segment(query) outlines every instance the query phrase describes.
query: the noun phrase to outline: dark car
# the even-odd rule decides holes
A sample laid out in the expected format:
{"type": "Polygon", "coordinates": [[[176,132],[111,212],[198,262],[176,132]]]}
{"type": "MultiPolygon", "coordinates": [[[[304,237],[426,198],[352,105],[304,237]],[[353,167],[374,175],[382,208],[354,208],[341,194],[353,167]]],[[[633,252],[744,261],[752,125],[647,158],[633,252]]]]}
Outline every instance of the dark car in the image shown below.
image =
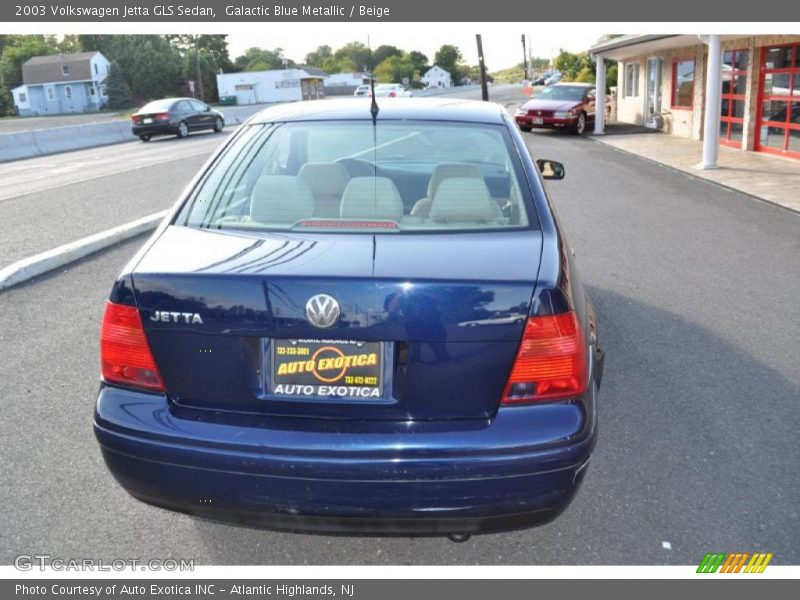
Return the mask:
{"type": "MultiPolygon", "coordinates": [[[[530,131],[534,128],[562,128],[567,129],[579,135],[585,132],[588,124],[594,122],[596,110],[595,85],[586,83],[556,83],[543,89],[533,98],[524,103],[517,111],[514,118],[522,131],[530,131]]],[[[610,105],[604,108],[608,112],[610,105]]]]}
{"type": "Polygon", "coordinates": [[[207,130],[222,131],[225,125],[223,114],[201,101],[190,98],[168,98],[150,102],[133,114],[131,118],[133,134],[146,142],[155,136],[166,135],[175,135],[181,138],[187,137],[191,131],[207,130]]]}
{"type": "Polygon", "coordinates": [[[452,99],[380,100],[376,119],[360,99],[301,102],[269,108],[250,119],[211,158],[165,220],[114,282],[102,321],[100,347],[102,376],[93,425],[108,469],[130,494],[148,503],[191,514],[291,530],[395,532],[460,535],[535,523],[555,516],[570,502],[585,472],[596,438],[596,401],[604,361],[598,345],[595,314],[543,185],[543,178],[562,179],[564,166],[552,161],[533,162],[511,117],[497,104],[452,99]]]}

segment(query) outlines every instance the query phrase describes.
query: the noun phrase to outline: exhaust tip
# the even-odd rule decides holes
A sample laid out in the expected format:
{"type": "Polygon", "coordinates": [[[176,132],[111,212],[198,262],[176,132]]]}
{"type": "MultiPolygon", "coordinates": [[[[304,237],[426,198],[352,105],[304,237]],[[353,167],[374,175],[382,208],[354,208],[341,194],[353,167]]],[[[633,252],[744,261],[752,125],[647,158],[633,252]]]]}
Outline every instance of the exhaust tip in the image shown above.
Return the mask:
{"type": "Polygon", "coordinates": [[[447,538],[451,541],[455,543],[463,543],[467,541],[471,538],[471,533],[447,533],[447,538]]]}

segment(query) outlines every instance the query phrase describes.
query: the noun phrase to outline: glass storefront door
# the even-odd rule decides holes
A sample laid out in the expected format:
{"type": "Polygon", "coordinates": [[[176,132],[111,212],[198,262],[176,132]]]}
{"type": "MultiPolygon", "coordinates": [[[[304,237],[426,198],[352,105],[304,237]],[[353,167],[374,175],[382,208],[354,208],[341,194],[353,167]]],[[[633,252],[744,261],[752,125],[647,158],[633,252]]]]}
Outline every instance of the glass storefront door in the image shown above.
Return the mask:
{"type": "Polygon", "coordinates": [[[776,46],[762,48],[762,71],[760,87],[755,150],[800,158],[800,44],[776,46]]]}

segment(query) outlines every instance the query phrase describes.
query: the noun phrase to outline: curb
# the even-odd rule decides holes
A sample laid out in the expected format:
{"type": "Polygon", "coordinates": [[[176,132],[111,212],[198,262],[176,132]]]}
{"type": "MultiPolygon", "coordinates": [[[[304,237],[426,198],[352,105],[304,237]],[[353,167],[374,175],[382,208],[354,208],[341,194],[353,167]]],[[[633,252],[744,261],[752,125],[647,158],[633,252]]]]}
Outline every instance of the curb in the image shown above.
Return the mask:
{"type": "Polygon", "coordinates": [[[101,232],[18,261],[0,270],[0,290],[6,289],[74,261],[155,228],[163,219],[169,211],[165,210],[148,216],[101,232]]]}

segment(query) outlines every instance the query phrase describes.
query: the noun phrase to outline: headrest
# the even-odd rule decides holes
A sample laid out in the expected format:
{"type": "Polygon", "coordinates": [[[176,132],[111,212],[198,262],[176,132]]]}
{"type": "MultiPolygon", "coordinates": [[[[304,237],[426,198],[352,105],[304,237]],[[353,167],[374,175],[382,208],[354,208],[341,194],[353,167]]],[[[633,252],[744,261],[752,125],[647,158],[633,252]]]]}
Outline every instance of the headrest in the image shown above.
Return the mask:
{"type": "Polygon", "coordinates": [[[346,186],[349,179],[349,175],[347,170],[342,164],[333,162],[329,163],[325,162],[311,162],[303,164],[297,176],[301,179],[308,185],[314,197],[325,196],[333,196],[340,197],[346,186]]]}
{"type": "Polygon", "coordinates": [[[427,198],[432,198],[435,196],[439,186],[444,179],[456,177],[457,178],[476,178],[483,179],[482,171],[478,165],[463,163],[444,163],[437,166],[434,171],[429,182],[427,193],[427,198]]]}
{"type": "Polygon", "coordinates": [[[460,177],[451,177],[442,181],[437,190],[432,202],[429,214],[430,219],[435,221],[456,222],[486,222],[498,218],[498,207],[492,199],[489,191],[483,179],[460,177]]]}
{"type": "Polygon", "coordinates": [[[366,176],[351,179],[344,191],[340,208],[340,218],[398,220],[404,213],[402,198],[396,186],[391,179],[384,177],[366,176]]]}
{"type": "Polygon", "coordinates": [[[257,179],[252,192],[250,210],[250,216],[253,221],[264,223],[292,224],[299,220],[312,217],[314,213],[314,200],[308,185],[297,177],[281,175],[264,175],[257,179]]]}

